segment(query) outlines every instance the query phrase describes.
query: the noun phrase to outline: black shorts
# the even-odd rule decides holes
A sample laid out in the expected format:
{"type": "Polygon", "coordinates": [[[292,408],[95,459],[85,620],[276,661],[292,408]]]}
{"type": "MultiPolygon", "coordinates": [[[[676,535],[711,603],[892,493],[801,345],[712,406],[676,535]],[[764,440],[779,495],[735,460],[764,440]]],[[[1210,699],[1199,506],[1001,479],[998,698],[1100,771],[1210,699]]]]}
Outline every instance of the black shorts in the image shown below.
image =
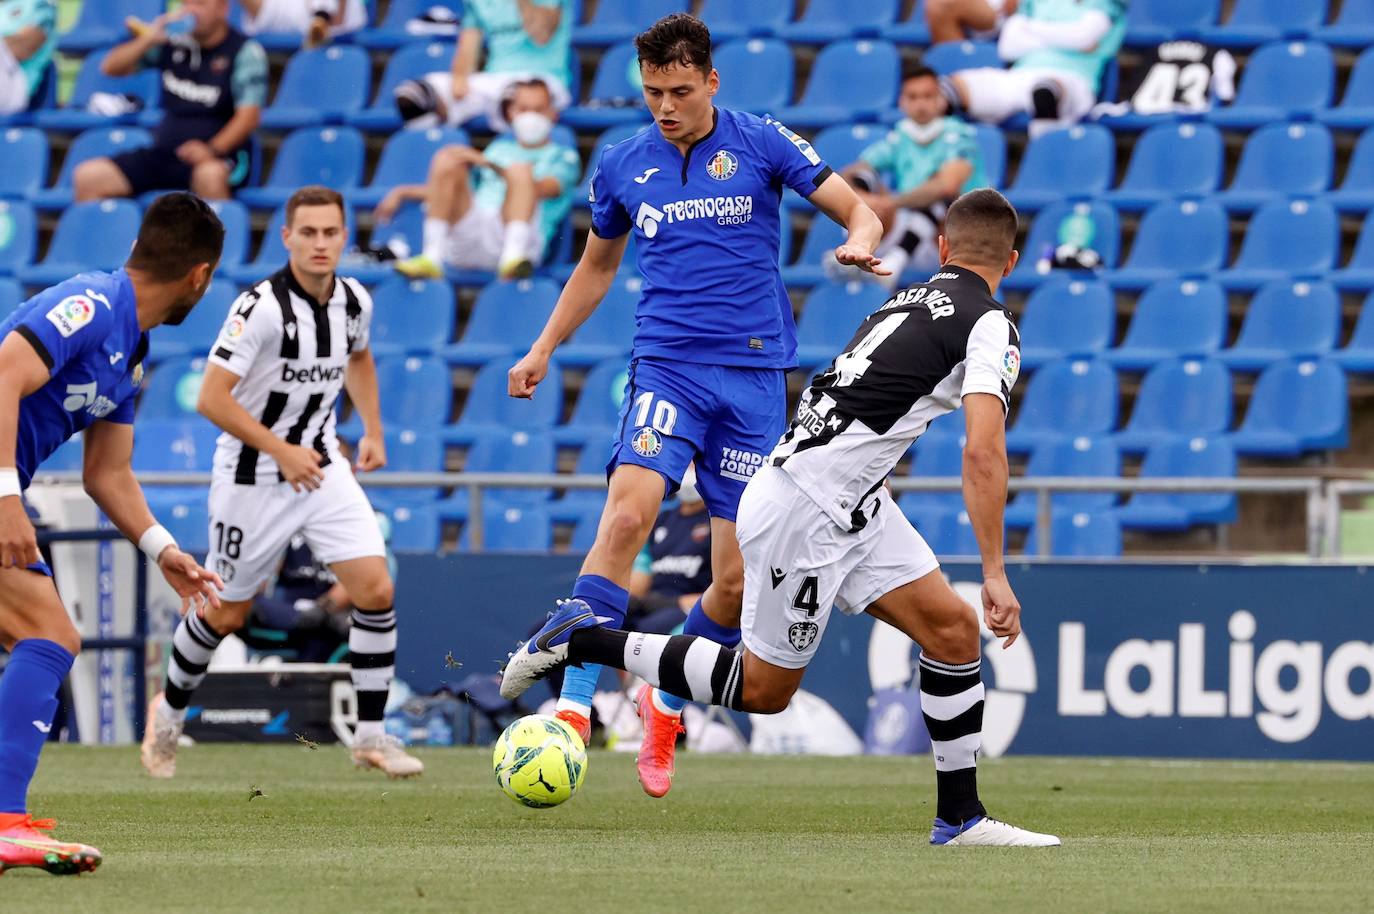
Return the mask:
{"type": "MultiPolygon", "coordinates": [[[[190,190],[193,167],[178,159],[174,147],[149,146],[131,150],[112,157],[111,161],[119,168],[131,185],[132,195],[137,196],[149,191],[164,190],[190,190]]],[[[230,170],[229,184],[231,189],[242,186],[249,176],[251,162],[250,151],[244,147],[224,159],[230,170]]]]}

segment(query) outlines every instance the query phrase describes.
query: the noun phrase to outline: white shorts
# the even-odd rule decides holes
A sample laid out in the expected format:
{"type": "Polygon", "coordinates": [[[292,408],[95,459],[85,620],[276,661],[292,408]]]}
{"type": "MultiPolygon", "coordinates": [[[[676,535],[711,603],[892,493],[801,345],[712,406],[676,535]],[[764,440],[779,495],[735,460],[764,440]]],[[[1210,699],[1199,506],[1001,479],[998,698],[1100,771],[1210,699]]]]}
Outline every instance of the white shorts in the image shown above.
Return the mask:
{"type": "MultiPolygon", "coordinates": [[[[308,32],[316,9],[320,5],[309,0],[263,0],[256,17],[244,11],[243,32],[250,36],[265,33],[298,33],[303,35],[308,32]]],[[[358,30],[367,25],[367,15],[362,0],[345,0],[344,15],[339,25],[330,29],[330,35],[339,35],[358,30]]],[[[325,4],[323,8],[332,15],[333,9],[332,4],[325,4]]]]}
{"type": "Polygon", "coordinates": [[[233,601],[249,600],[275,573],[292,536],[302,534],[315,557],[326,565],[371,556],[386,556],[385,545],[374,510],[348,466],[336,460],[323,469],[323,482],[316,490],[296,492],[288,483],[255,486],[238,484],[219,478],[212,483],[209,496],[210,548],[205,567],[219,574],[226,584],[221,599],[233,601]]]}
{"type": "Polygon", "coordinates": [[[1090,84],[1076,73],[1045,68],[1005,69],[987,67],[962,70],[956,74],[964,83],[967,89],[969,115],[976,120],[991,123],[999,123],[1017,114],[1033,114],[1032,94],[1037,85],[1053,80],[1061,88],[1058,119],[1053,126],[1068,126],[1078,122],[1090,111],[1096,100],[1090,84]]]}
{"type": "MultiPolygon", "coordinates": [[[[457,269],[484,270],[490,271],[497,269],[503,250],[506,228],[504,220],[500,212],[473,205],[451,228],[444,252],[444,263],[457,269]]],[[[533,263],[538,263],[542,257],[544,244],[536,231],[531,231],[529,249],[525,253],[533,263]]],[[[532,224],[538,224],[539,211],[537,206],[532,224]]]]}
{"type": "Polygon", "coordinates": [[[0,38],[0,115],[6,115],[24,111],[29,104],[29,91],[28,80],[17,59],[4,41],[0,38]]]}
{"type": "Polygon", "coordinates": [[[796,670],[808,665],[816,653],[833,605],[846,614],[859,614],[879,598],[938,569],[938,559],[885,491],[879,491],[879,508],[863,530],[851,534],[837,526],[782,469],[766,465],[758,470],[741,497],[736,529],[746,568],[741,626],[743,644],[750,652],[771,664],[796,670]]]}
{"type": "MultiPolygon", "coordinates": [[[[555,77],[531,72],[499,73],[478,72],[468,76],[468,93],[461,99],[452,98],[452,73],[445,71],[438,71],[424,75],[423,79],[443,101],[447,110],[446,122],[451,126],[460,126],[477,116],[485,116],[493,129],[500,133],[509,128],[501,112],[501,101],[506,90],[512,83],[537,79],[549,86],[555,111],[561,111],[571,103],[571,96],[566,86],[555,77]]],[[[430,126],[424,118],[410,125],[416,127],[430,126]]]]}

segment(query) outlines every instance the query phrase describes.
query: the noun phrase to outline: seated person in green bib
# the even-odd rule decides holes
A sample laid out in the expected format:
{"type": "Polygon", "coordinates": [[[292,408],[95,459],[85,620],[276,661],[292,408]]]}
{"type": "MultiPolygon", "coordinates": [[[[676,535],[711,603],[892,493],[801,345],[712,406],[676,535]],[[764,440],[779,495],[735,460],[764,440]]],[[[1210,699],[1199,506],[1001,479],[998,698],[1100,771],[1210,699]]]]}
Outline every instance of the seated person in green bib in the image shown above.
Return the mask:
{"type": "Polygon", "coordinates": [[[37,92],[47,67],[52,58],[56,42],[56,4],[51,0],[3,0],[0,4],[0,116],[12,114],[26,110],[37,92]]]}
{"type": "Polygon", "coordinates": [[[424,200],[423,249],[420,254],[397,263],[396,270],[411,278],[442,278],[445,264],[459,269],[496,270],[502,279],[527,278],[543,257],[547,245],[570,210],[582,166],[576,150],[550,141],[554,120],[553,98],[547,84],[538,79],[512,84],[502,105],[503,115],[511,122],[512,134],[499,137],[481,151],[464,145],[445,146],[433,158],[426,185],[403,185],[390,191],[375,210],[376,220],[387,222],[406,200],[424,200]]]}
{"type": "MultiPolygon", "coordinates": [[[[844,168],[841,172],[883,223],[885,235],[876,253],[891,270],[891,276],[879,277],[854,271],[855,278],[875,279],[894,289],[907,266],[932,273],[939,265],[937,239],[947,205],[964,192],[987,185],[974,127],[949,115],[936,72],[922,65],[905,73],[898,102],[904,118],[882,139],[863,150],[858,161],[844,168]]],[[[826,267],[840,278],[846,269],[827,256],[826,267]]]]}

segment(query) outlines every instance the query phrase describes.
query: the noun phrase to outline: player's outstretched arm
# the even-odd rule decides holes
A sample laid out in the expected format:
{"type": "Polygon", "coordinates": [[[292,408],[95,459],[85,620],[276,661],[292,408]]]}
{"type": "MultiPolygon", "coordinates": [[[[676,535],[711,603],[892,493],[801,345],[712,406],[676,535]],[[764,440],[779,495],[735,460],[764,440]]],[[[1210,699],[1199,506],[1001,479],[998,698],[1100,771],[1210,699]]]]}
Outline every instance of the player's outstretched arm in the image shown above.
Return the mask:
{"type": "Polygon", "coordinates": [[[1003,402],[995,394],[971,393],[963,398],[967,440],[964,450],[962,473],[964,502],[981,552],[984,577],[983,598],[986,622],[993,633],[1006,639],[1003,646],[1010,647],[1020,633],[1019,617],[1020,606],[1007,581],[1003,561],[1003,536],[1008,470],[1005,442],[1005,411],[1003,402]]]}
{"type": "Polygon", "coordinates": [[[601,302],[609,289],[622,260],[628,241],[628,233],[613,239],[602,239],[593,232],[588,235],[584,252],[562,292],[543,330],[528,352],[509,372],[509,395],[518,398],[531,398],[537,386],[547,374],[549,361],[554,351],[581,326],[601,302]]]}
{"type": "Polygon", "coordinates": [[[276,461],[285,480],[297,491],[317,488],[324,477],[320,466],[321,456],[311,448],[289,444],[276,436],[264,425],[245,410],[233,396],[232,391],[240,377],[222,366],[212,363],[206,367],[197,404],[198,412],[247,446],[269,456],[276,461]]]}
{"type": "Polygon", "coordinates": [[[385,467],[386,460],[376,367],[370,347],[351,353],[344,378],[345,388],[354,407],[362,421],[364,432],[359,442],[356,460],[357,469],[366,472],[385,467]]]}
{"type": "Polygon", "coordinates": [[[179,548],[169,532],[158,524],[148,507],[145,495],[132,469],[133,425],[99,420],[86,429],[83,440],[83,481],[85,490],[125,537],[139,546],[159,568],[168,582],[182,599],[183,613],[192,607],[219,606],[218,592],[224,586],[219,576],[203,568],[189,555],[179,548]]]}
{"type": "Polygon", "coordinates": [[[881,266],[882,260],[872,255],[883,237],[883,227],[879,218],[840,174],[832,174],[808,197],[813,205],[836,222],[846,227],[848,236],[844,244],[836,248],[835,257],[841,263],[857,266],[876,275],[891,275],[891,271],[881,266]]]}
{"type": "Polygon", "coordinates": [[[44,385],[49,380],[49,370],[35,349],[19,333],[9,333],[0,345],[0,568],[25,566],[41,560],[35,532],[21,501],[16,459],[16,448],[20,401],[44,385]]]}

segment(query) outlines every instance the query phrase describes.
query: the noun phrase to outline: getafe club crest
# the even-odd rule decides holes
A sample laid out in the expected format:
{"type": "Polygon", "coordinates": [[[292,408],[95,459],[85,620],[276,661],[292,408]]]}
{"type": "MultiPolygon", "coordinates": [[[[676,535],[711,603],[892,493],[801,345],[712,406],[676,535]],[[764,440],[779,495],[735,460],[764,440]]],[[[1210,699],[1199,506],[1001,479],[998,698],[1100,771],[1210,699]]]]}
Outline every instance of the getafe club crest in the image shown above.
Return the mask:
{"type": "Polygon", "coordinates": [[[819,624],[812,622],[798,622],[792,624],[788,630],[789,642],[796,651],[803,652],[815,641],[819,632],[819,624]]]}
{"type": "Polygon", "coordinates": [[[706,163],[706,171],[709,177],[719,181],[727,180],[735,174],[738,168],[738,162],[734,155],[722,148],[706,163]]]}
{"type": "Polygon", "coordinates": [[[650,458],[658,456],[663,447],[660,435],[653,428],[645,426],[638,430],[631,441],[631,446],[635,453],[642,457],[650,458]]]}

